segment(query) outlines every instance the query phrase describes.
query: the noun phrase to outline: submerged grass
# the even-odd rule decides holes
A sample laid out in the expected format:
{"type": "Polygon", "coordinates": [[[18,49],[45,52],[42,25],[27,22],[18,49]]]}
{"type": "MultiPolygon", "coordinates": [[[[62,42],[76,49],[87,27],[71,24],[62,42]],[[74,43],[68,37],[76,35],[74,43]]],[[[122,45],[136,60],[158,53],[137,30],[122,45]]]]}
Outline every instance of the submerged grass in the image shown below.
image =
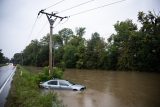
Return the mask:
{"type": "Polygon", "coordinates": [[[34,73],[34,74],[30,72],[22,67],[18,65],[17,70],[13,78],[13,80],[11,88],[9,94],[7,98],[7,103],[6,101],[5,107],[63,107],[63,106],[62,102],[58,100],[56,94],[55,94],[52,92],[47,93],[43,94],[41,93],[36,81],[38,76],[34,73]]]}

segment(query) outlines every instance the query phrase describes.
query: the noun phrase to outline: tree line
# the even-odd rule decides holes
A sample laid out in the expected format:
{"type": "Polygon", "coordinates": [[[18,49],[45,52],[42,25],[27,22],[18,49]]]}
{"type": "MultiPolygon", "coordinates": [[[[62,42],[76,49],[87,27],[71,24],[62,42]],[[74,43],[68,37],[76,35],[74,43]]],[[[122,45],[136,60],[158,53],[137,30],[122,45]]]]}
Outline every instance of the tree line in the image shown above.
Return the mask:
{"type": "Polygon", "coordinates": [[[2,49],[0,49],[0,64],[10,63],[8,62],[10,61],[7,57],[6,58],[2,52],[2,49]]]}
{"type": "MultiPolygon", "coordinates": [[[[138,21],[141,25],[140,29],[137,26],[130,18],[124,21],[117,21],[114,26],[116,33],[112,34],[106,41],[102,38],[98,32],[96,32],[91,35],[91,39],[87,40],[83,37],[85,33],[86,28],[82,27],[76,28],[75,33],[69,28],[65,28],[61,30],[56,34],[52,35],[54,43],[53,48],[54,62],[56,66],[64,67],[68,68],[89,69],[98,69],[115,70],[119,70],[150,71],[160,71],[160,17],[150,11],[148,13],[140,12],[138,14],[138,21]]],[[[43,37],[40,41],[36,40],[32,40],[30,44],[24,49],[22,53],[16,53],[12,60],[16,63],[27,65],[40,66],[48,66],[48,62],[49,56],[48,54],[49,50],[48,45],[49,47],[49,34],[43,37]]]]}

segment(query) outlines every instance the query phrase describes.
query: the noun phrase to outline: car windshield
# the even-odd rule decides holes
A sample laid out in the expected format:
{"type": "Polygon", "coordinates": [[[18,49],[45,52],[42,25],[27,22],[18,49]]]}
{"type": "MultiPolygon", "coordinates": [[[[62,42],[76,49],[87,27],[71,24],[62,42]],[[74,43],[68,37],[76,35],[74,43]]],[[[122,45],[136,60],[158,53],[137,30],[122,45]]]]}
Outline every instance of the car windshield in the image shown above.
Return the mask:
{"type": "Polygon", "coordinates": [[[70,81],[67,82],[71,85],[75,85],[76,84],[70,81]]]}

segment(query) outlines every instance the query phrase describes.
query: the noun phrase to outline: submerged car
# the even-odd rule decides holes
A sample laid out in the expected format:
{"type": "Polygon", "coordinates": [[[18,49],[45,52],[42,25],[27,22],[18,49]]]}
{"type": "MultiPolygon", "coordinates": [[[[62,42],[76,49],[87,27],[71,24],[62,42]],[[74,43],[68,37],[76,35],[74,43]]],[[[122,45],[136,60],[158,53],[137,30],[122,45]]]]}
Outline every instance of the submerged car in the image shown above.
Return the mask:
{"type": "Polygon", "coordinates": [[[82,91],[86,89],[86,87],[82,85],[76,84],[73,83],[66,80],[56,79],[52,79],[54,80],[45,81],[47,82],[42,82],[40,83],[40,87],[50,89],[60,89],[69,90],[78,91],[82,91]]]}

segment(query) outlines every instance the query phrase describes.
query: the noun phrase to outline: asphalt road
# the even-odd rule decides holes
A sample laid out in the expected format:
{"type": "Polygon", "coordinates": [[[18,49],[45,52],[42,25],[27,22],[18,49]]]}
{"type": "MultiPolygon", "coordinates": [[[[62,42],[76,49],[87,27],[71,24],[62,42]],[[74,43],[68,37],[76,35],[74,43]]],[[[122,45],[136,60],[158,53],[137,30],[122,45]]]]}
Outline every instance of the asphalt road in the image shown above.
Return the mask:
{"type": "Polygon", "coordinates": [[[12,64],[10,64],[7,66],[0,67],[0,107],[4,107],[4,105],[6,101],[6,99],[8,95],[10,89],[12,78],[14,74],[15,68],[12,64]]]}

